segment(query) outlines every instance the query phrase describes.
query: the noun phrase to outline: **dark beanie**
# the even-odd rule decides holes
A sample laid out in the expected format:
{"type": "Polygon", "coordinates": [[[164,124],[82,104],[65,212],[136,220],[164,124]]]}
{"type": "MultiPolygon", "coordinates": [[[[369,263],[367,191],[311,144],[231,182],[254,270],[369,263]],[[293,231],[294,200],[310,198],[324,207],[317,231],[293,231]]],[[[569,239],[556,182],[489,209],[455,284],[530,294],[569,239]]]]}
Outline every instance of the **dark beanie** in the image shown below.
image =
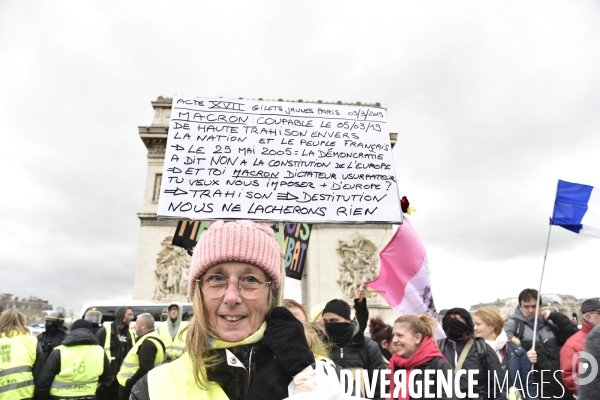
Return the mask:
{"type": "Polygon", "coordinates": [[[462,308],[452,308],[447,311],[443,319],[445,320],[448,319],[451,314],[457,314],[464,318],[467,323],[467,324],[471,330],[474,330],[474,324],[471,315],[466,309],[462,308]]]}
{"type": "Polygon", "coordinates": [[[351,312],[350,305],[346,302],[340,299],[334,299],[327,303],[324,308],[322,314],[329,312],[336,314],[345,319],[350,320],[351,318],[351,312]]]}
{"type": "Polygon", "coordinates": [[[75,331],[74,330],[83,328],[88,329],[91,331],[92,330],[92,326],[91,322],[88,321],[83,319],[79,319],[74,322],[73,323],[71,326],[71,331],[75,331]]]}
{"type": "Polygon", "coordinates": [[[585,314],[596,310],[600,310],[600,298],[596,297],[595,298],[591,298],[584,301],[581,306],[581,310],[582,314],[585,314]]]}

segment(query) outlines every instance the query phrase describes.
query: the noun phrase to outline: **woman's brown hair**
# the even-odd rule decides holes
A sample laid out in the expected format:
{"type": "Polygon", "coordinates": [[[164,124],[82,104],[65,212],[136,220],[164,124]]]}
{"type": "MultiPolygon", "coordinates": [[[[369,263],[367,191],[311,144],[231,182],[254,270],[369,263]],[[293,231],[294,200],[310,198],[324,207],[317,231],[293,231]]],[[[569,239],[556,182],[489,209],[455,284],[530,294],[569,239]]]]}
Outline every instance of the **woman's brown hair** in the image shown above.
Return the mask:
{"type": "Polygon", "coordinates": [[[29,335],[30,333],[26,326],[26,322],[24,314],[17,310],[12,308],[10,308],[3,312],[0,317],[0,336],[8,337],[12,337],[14,335],[15,331],[19,334],[24,334],[29,335]]]}
{"type": "Polygon", "coordinates": [[[369,328],[370,338],[376,342],[381,346],[381,344],[385,339],[389,344],[392,340],[393,336],[393,331],[392,327],[384,322],[379,316],[370,318],[369,323],[369,328]]]}
{"type": "Polygon", "coordinates": [[[502,331],[504,325],[504,321],[500,314],[495,310],[491,308],[480,308],[475,314],[475,316],[478,316],[482,319],[484,323],[494,328],[494,332],[497,337],[502,331]]]}
{"type": "Polygon", "coordinates": [[[410,315],[405,315],[395,320],[395,324],[398,323],[406,325],[408,329],[413,335],[420,334],[424,337],[429,337],[435,342],[436,340],[434,332],[434,323],[433,319],[428,313],[423,313],[418,316],[410,315]]]}

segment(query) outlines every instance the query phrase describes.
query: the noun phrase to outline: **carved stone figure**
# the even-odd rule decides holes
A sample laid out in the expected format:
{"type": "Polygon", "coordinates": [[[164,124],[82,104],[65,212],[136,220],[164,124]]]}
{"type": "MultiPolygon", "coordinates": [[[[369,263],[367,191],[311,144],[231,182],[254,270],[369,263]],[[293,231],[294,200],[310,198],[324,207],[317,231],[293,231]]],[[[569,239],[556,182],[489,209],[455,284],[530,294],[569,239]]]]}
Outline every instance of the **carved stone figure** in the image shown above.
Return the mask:
{"type": "Polygon", "coordinates": [[[179,293],[182,297],[183,296],[187,297],[188,293],[188,276],[189,268],[182,268],[181,273],[181,275],[179,283],[179,293]]]}
{"type": "Polygon", "coordinates": [[[377,274],[377,260],[375,260],[377,251],[377,246],[362,235],[357,232],[352,235],[348,241],[338,240],[339,246],[336,250],[341,259],[338,269],[339,271],[339,277],[336,281],[340,286],[342,292],[346,298],[352,298],[357,290],[365,280],[371,280],[375,278],[377,274]]]}
{"type": "Polygon", "coordinates": [[[161,249],[157,256],[157,265],[155,270],[156,278],[156,283],[153,298],[155,300],[177,300],[188,301],[187,294],[187,280],[191,258],[184,249],[171,244],[173,237],[168,235],[161,244],[161,249]]]}

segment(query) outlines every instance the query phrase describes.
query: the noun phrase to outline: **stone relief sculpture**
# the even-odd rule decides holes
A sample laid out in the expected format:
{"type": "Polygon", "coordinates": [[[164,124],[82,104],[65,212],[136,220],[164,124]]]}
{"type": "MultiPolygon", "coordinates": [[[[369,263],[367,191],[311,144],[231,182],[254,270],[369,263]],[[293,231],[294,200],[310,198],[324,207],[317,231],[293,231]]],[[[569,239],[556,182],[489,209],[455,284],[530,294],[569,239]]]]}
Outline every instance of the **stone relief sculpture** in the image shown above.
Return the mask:
{"type": "Polygon", "coordinates": [[[161,249],[157,256],[157,263],[155,271],[156,277],[156,283],[154,291],[153,300],[159,300],[188,301],[187,292],[187,282],[191,258],[184,249],[171,244],[173,237],[168,235],[161,243],[161,249]]]}
{"type": "Polygon", "coordinates": [[[352,235],[348,241],[338,240],[339,246],[336,250],[341,259],[338,269],[339,271],[339,277],[336,281],[340,286],[342,292],[346,298],[352,298],[357,290],[362,284],[364,280],[371,280],[375,278],[377,274],[377,260],[373,260],[377,255],[377,246],[362,235],[357,232],[352,235]]]}

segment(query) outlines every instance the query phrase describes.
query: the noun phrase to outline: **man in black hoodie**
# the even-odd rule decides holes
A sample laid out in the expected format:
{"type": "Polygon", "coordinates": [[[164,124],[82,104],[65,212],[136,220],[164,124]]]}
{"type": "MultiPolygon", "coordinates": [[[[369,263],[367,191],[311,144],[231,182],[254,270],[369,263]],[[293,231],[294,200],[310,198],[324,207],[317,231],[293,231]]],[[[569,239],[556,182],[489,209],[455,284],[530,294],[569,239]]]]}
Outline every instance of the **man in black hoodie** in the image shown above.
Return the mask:
{"type": "Polygon", "coordinates": [[[111,374],[109,361],[91,330],[91,323],[84,320],[76,320],[71,327],[71,334],[66,337],[62,344],[53,350],[47,359],[36,381],[36,400],[57,399],[67,397],[81,399],[94,399],[98,381],[105,382],[110,382],[111,374]],[[67,371],[75,364],[75,373],[67,371]],[[62,370],[64,365],[68,370],[62,370]]]}
{"type": "Polygon", "coordinates": [[[118,398],[119,385],[116,379],[116,376],[122,364],[125,357],[134,345],[135,341],[133,333],[129,327],[130,322],[133,320],[133,314],[130,307],[118,307],[115,313],[115,321],[107,327],[102,327],[97,331],[96,336],[100,345],[103,346],[110,363],[112,379],[109,384],[104,384],[100,385],[96,393],[98,400],[113,400],[118,398]]]}

